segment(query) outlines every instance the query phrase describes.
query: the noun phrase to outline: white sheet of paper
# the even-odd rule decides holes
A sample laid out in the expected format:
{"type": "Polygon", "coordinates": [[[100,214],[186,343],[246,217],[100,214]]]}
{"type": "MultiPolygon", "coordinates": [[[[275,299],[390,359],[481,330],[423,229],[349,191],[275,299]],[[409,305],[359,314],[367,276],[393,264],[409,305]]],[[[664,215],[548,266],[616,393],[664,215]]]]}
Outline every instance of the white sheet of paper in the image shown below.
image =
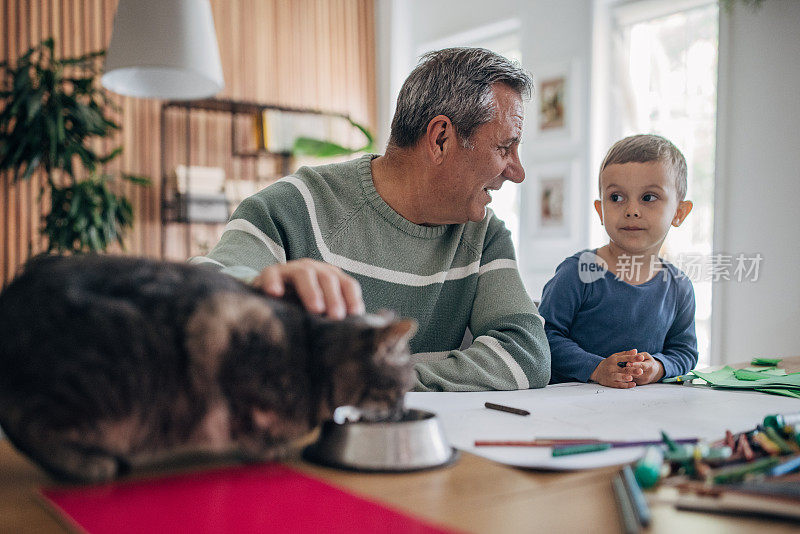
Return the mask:
{"type": "Polygon", "coordinates": [[[411,392],[406,395],[406,406],[436,413],[442,422],[445,433],[453,447],[506,464],[521,467],[555,470],[568,470],[594,468],[632,462],[642,456],[644,448],[615,448],[605,451],[552,458],[551,447],[475,447],[475,440],[527,440],[547,438],[591,438],[626,441],[658,440],[662,429],[673,438],[698,438],[709,441],[723,439],[726,428],[735,433],[752,429],[762,422],[765,415],[800,412],[800,403],[797,399],[748,391],[715,390],[708,387],[687,385],[653,384],[622,390],[591,384],[569,383],[548,386],[542,389],[514,391],[427,393],[411,392]],[[532,415],[522,416],[484,408],[485,401],[528,410],[532,415]]]}

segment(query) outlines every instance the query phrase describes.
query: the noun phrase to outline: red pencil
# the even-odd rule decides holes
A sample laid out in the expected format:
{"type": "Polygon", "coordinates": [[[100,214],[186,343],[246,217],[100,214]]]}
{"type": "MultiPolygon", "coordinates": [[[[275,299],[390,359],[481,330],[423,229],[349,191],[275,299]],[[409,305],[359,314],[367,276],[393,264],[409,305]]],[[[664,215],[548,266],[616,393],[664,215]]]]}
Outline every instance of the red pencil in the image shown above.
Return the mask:
{"type": "MultiPolygon", "coordinates": [[[[583,445],[607,443],[614,447],[642,447],[652,445],[659,445],[663,444],[663,440],[643,441],[613,441],[594,439],[566,439],[540,439],[525,441],[518,441],[508,440],[504,441],[480,440],[475,440],[475,446],[510,446],[533,447],[554,447],[578,445],[583,445]]],[[[698,438],[685,438],[672,440],[676,443],[683,444],[693,444],[699,442],[698,438]]]]}

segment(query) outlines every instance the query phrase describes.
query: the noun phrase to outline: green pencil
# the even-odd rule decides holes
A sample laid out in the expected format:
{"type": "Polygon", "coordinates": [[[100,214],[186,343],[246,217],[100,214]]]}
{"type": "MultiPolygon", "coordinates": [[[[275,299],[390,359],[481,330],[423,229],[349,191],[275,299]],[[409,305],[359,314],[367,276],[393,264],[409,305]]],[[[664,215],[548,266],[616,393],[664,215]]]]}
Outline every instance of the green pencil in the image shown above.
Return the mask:
{"type": "Polygon", "coordinates": [[[613,445],[610,443],[598,443],[596,444],[586,444],[570,446],[554,447],[552,451],[552,455],[553,457],[602,451],[610,449],[613,445]]]}
{"type": "Polygon", "coordinates": [[[714,484],[723,483],[736,482],[742,480],[746,475],[766,472],[780,462],[780,459],[776,457],[767,457],[742,465],[733,466],[719,470],[713,477],[714,484]]]}
{"type": "Polygon", "coordinates": [[[677,451],[679,448],[678,444],[677,444],[663,431],[661,431],[662,440],[666,444],[669,451],[677,451]]]}

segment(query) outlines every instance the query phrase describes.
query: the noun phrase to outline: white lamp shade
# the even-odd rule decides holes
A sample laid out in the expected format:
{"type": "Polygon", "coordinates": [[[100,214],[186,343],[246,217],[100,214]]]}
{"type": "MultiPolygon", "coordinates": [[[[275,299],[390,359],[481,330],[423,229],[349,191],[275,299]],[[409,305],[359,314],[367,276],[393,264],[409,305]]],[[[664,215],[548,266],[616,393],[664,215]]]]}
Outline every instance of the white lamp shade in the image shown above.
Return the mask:
{"type": "Polygon", "coordinates": [[[196,99],[212,96],[222,90],[224,82],[211,8],[209,0],[120,0],[115,17],[112,37],[106,55],[104,73],[101,79],[103,86],[119,94],[144,98],[177,99],[196,99]]]}

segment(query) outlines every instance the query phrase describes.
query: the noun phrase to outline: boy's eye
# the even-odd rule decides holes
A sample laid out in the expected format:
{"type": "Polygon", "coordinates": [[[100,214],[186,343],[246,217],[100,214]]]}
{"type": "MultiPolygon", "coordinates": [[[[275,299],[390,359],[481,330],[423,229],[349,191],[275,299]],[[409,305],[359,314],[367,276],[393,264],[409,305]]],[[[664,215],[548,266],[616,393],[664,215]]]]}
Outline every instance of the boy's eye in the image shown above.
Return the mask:
{"type": "Polygon", "coordinates": [[[622,200],[622,195],[618,193],[612,193],[609,197],[609,199],[613,202],[618,202],[622,200]]]}
{"type": "Polygon", "coordinates": [[[510,146],[499,146],[498,149],[500,152],[502,156],[507,156],[509,152],[510,148],[510,146]]]}
{"type": "Polygon", "coordinates": [[[647,193],[649,194],[645,194],[642,198],[643,201],[648,202],[652,202],[657,200],[658,198],[655,194],[647,193]]]}

